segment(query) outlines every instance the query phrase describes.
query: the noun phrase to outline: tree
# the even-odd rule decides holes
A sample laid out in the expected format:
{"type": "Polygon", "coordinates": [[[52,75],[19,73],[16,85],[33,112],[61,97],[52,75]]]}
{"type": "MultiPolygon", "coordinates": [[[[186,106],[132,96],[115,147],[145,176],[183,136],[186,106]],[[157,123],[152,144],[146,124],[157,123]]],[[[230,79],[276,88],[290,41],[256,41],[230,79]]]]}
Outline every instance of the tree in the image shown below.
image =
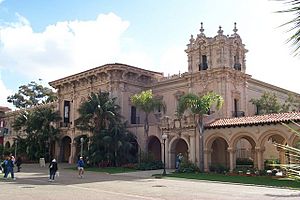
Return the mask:
{"type": "Polygon", "coordinates": [[[286,112],[293,111],[299,111],[300,109],[300,101],[299,97],[297,97],[291,94],[289,94],[287,99],[286,99],[284,103],[280,103],[275,93],[266,92],[258,99],[251,99],[250,102],[256,106],[258,115],[274,113],[286,112]]]}
{"type": "Polygon", "coordinates": [[[282,112],[296,111],[300,111],[300,98],[299,96],[297,97],[291,94],[288,94],[288,98],[286,99],[284,104],[282,106],[282,112]]]}
{"type": "Polygon", "coordinates": [[[257,114],[262,115],[260,114],[278,113],[280,112],[282,106],[279,102],[275,93],[266,92],[258,99],[254,99],[254,98],[249,101],[257,107],[257,114]]]}
{"type": "Polygon", "coordinates": [[[78,110],[80,116],[75,122],[76,126],[81,129],[90,131],[93,133],[97,133],[101,131],[101,129],[106,129],[109,125],[109,123],[113,121],[121,119],[121,115],[119,114],[120,110],[120,106],[116,104],[116,98],[110,98],[108,92],[104,92],[100,91],[98,94],[92,93],[91,93],[86,102],[82,103],[80,106],[78,110]]]}
{"type": "Polygon", "coordinates": [[[56,100],[57,98],[56,93],[51,90],[50,88],[42,86],[41,84],[37,84],[37,83],[33,81],[29,83],[30,84],[20,86],[18,92],[13,95],[7,97],[7,101],[12,104],[18,108],[29,108],[40,104],[52,102],[56,100]]]}
{"type": "Polygon", "coordinates": [[[144,131],[146,138],[146,152],[148,149],[148,144],[149,126],[149,117],[150,113],[155,111],[157,110],[161,110],[161,109],[165,112],[166,107],[164,102],[160,99],[154,97],[152,91],[153,90],[146,90],[132,96],[131,99],[132,104],[138,109],[144,112],[145,113],[144,126],[144,131]]]}
{"type": "Polygon", "coordinates": [[[285,10],[279,11],[277,12],[280,13],[292,13],[294,16],[295,17],[291,20],[283,24],[282,26],[290,26],[292,27],[287,30],[290,32],[292,32],[292,36],[288,39],[288,42],[291,43],[292,46],[294,46],[294,53],[296,56],[299,55],[300,51],[300,0],[280,0],[282,1],[289,6],[291,7],[285,10]]]}
{"type": "Polygon", "coordinates": [[[77,127],[82,130],[86,130],[92,132],[90,148],[89,154],[90,161],[95,165],[101,162],[105,161],[114,165],[119,165],[119,163],[123,163],[129,160],[129,154],[126,154],[132,146],[130,143],[131,139],[135,137],[131,133],[126,130],[126,125],[122,121],[122,116],[119,114],[120,110],[120,106],[116,104],[116,98],[110,98],[108,92],[101,92],[101,91],[97,94],[93,93],[89,96],[87,101],[81,104],[78,110],[80,116],[75,122],[77,127]]]}
{"type": "Polygon", "coordinates": [[[26,149],[29,159],[33,160],[37,160],[41,157],[46,157],[46,160],[49,156],[49,150],[51,147],[50,145],[53,141],[57,140],[60,133],[58,128],[55,127],[55,123],[60,121],[61,118],[58,112],[54,110],[54,106],[48,106],[42,106],[36,107],[30,110],[22,110],[13,123],[13,128],[17,131],[25,131],[26,135],[25,139],[19,136],[18,141],[20,145],[26,146],[26,149]],[[21,144],[25,142],[25,145],[21,144]],[[49,149],[47,147],[49,144],[49,149]]]}
{"type": "Polygon", "coordinates": [[[177,115],[182,116],[186,110],[189,110],[197,119],[196,121],[199,133],[200,147],[200,171],[203,172],[204,170],[204,137],[203,139],[204,133],[204,115],[206,115],[214,104],[215,104],[217,109],[221,108],[223,104],[223,98],[219,95],[215,93],[211,92],[210,92],[203,96],[198,96],[194,94],[190,93],[187,94],[180,97],[177,109],[177,115]]]}

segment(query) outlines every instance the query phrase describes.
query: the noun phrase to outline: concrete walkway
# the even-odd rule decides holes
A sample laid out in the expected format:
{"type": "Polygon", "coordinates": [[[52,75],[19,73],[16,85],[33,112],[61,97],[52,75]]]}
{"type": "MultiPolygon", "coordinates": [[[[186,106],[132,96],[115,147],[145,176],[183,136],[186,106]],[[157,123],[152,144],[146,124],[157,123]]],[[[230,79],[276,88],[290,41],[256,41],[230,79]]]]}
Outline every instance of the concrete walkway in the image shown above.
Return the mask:
{"type": "Polygon", "coordinates": [[[300,191],[294,190],[264,187],[250,186],[234,184],[229,184],[204,181],[167,178],[157,179],[150,176],[153,174],[160,174],[163,170],[155,170],[140,172],[123,173],[111,175],[106,173],[93,172],[87,171],[83,179],[77,178],[77,171],[65,168],[70,167],[74,167],[74,165],[59,164],[60,176],[56,178],[55,182],[48,182],[48,167],[42,168],[37,164],[23,165],[22,172],[16,173],[17,181],[0,179],[0,200],[5,199],[24,200],[35,200],[39,199],[48,200],[65,200],[69,199],[76,200],[135,200],[197,200],[201,199],[210,200],[255,200],[259,199],[264,200],[278,199],[283,200],[287,199],[289,200],[300,199],[300,191]]]}

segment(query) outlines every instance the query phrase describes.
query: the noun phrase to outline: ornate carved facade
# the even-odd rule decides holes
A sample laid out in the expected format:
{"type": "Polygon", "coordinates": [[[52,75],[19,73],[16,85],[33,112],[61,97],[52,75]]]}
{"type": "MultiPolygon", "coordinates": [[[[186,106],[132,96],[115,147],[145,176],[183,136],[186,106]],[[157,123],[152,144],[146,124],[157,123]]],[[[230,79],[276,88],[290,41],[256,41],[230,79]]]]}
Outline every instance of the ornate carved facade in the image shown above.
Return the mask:
{"type": "MultiPolygon", "coordinates": [[[[211,110],[213,114],[206,118],[207,126],[204,137],[204,150],[205,170],[209,170],[209,166],[216,164],[222,164],[234,170],[236,157],[240,157],[237,152],[243,148],[242,143],[247,143],[247,156],[252,158],[259,169],[263,168],[263,161],[274,154],[278,158],[283,156],[266,142],[273,136],[278,136],[281,143],[294,144],[298,140],[294,135],[279,124],[268,125],[228,127],[225,125],[216,129],[208,126],[216,119],[250,116],[255,115],[257,109],[248,101],[252,98],[258,98],[266,91],[276,93],[283,101],[289,93],[299,96],[300,95],[252,78],[251,75],[246,74],[246,50],[235,24],[232,36],[224,35],[220,26],[215,37],[207,37],[204,33],[203,23],[196,37],[192,35],[185,51],[187,55],[187,72],[169,77],[165,77],[162,73],[147,70],[119,63],[108,64],[60,79],[50,82],[51,86],[57,89],[59,99],[57,103],[57,108],[64,119],[60,124],[63,135],[59,142],[57,142],[55,153],[57,158],[62,161],[74,162],[78,154],[78,150],[75,138],[84,135],[89,136],[91,133],[79,131],[74,125],[74,120],[78,118],[77,110],[91,92],[108,91],[113,97],[117,97],[121,109],[121,113],[129,123],[129,128],[137,137],[137,142],[143,151],[146,145],[149,151],[157,155],[154,157],[160,160],[165,153],[167,159],[166,163],[169,168],[175,167],[175,155],[180,152],[188,159],[193,162],[199,164],[200,151],[199,144],[199,135],[192,116],[187,116],[180,120],[175,118],[175,113],[179,97],[189,92],[201,95],[209,91],[213,91],[221,95],[224,99],[224,105],[220,111],[211,110]],[[167,104],[167,114],[155,113],[150,117],[149,144],[145,144],[146,140],[143,130],[144,115],[133,107],[130,102],[130,97],[139,92],[150,88],[156,96],[160,96],[167,104]],[[162,132],[169,136],[166,140],[166,151],[163,153],[162,142],[162,132]],[[267,146],[269,151],[265,151],[267,146]]],[[[12,142],[11,138],[7,137],[6,142],[12,142]]]]}

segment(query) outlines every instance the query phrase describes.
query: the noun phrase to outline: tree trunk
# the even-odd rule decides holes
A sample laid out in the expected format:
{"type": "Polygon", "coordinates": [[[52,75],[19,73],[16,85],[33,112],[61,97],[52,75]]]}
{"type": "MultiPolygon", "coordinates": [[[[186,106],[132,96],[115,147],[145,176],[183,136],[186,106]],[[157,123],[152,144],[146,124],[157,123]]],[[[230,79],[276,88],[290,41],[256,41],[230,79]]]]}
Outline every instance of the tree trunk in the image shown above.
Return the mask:
{"type": "Polygon", "coordinates": [[[144,124],[144,133],[146,138],[145,145],[145,152],[148,156],[148,141],[149,129],[149,125],[148,118],[149,114],[147,112],[145,117],[144,124]]]}
{"type": "Polygon", "coordinates": [[[198,124],[199,136],[199,146],[200,144],[199,152],[200,150],[199,155],[199,162],[200,172],[204,172],[204,128],[203,115],[199,115],[198,121],[197,126],[198,124]]]}

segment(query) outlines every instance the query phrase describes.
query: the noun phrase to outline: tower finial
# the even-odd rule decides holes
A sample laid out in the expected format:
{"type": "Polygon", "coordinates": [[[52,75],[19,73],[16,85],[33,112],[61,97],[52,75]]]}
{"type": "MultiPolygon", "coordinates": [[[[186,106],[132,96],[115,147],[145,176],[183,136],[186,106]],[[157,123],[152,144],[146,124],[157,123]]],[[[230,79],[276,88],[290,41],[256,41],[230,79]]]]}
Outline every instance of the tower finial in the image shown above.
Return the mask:
{"type": "Polygon", "coordinates": [[[201,22],[201,26],[200,31],[202,35],[205,29],[203,29],[203,22],[201,22]]]}
{"type": "Polygon", "coordinates": [[[236,27],[236,22],[234,22],[234,29],[233,30],[234,34],[237,34],[238,29],[236,27]]]}
{"type": "Polygon", "coordinates": [[[221,26],[219,26],[218,35],[223,35],[223,31],[221,26]]]}
{"type": "Polygon", "coordinates": [[[193,35],[191,33],[191,37],[189,41],[190,41],[190,45],[191,44],[196,40],[193,38],[193,35]]]}

